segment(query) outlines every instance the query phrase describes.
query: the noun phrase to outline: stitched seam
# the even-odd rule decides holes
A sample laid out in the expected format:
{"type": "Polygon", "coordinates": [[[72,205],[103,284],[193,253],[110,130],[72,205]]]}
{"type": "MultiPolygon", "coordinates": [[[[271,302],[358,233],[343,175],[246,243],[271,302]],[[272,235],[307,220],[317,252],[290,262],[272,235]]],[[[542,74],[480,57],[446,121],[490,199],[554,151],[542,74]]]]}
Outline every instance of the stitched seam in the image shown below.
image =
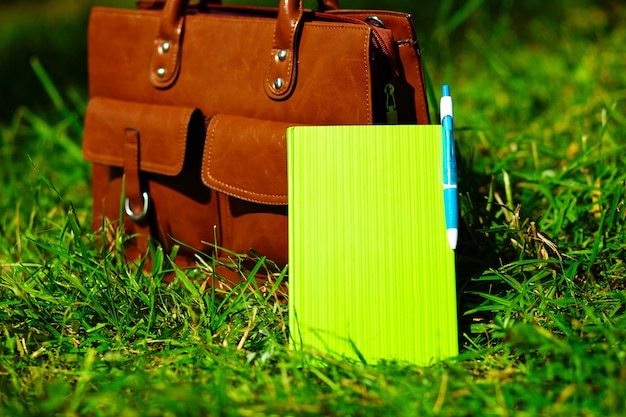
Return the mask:
{"type": "MultiPolygon", "coordinates": [[[[161,174],[173,176],[179,174],[182,169],[182,164],[184,164],[184,156],[187,136],[186,121],[187,119],[184,115],[181,119],[179,136],[179,143],[177,151],[177,160],[173,170],[171,165],[163,164],[140,160],[141,171],[154,171],[161,174]],[[180,140],[182,137],[184,141],[180,140]]],[[[102,165],[122,167],[125,159],[122,157],[107,156],[97,152],[93,152],[84,148],[83,153],[87,161],[93,160],[96,161],[95,163],[102,165]]]]}
{"type": "MultiPolygon", "coordinates": [[[[419,96],[423,99],[420,99],[419,108],[422,114],[426,114],[427,119],[428,121],[428,112],[426,106],[426,100],[422,98],[424,97],[424,86],[421,69],[420,68],[420,57],[416,56],[415,67],[418,75],[417,80],[420,86],[420,92],[419,96]]],[[[407,32],[412,34],[411,43],[408,43],[399,45],[399,48],[405,47],[410,47],[412,51],[412,54],[415,53],[415,47],[417,40],[414,30],[408,19],[403,19],[404,25],[407,32]]],[[[416,114],[416,122],[419,122],[419,118],[416,114]]],[[[414,103],[416,101],[415,99],[417,94],[413,98],[414,103]]]]}
{"type": "MultiPolygon", "coordinates": [[[[272,94],[278,97],[282,97],[292,90],[293,86],[293,74],[296,63],[295,54],[296,56],[296,46],[294,41],[296,32],[298,30],[297,26],[301,23],[303,13],[302,8],[302,4],[299,5],[299,17],[296,24],[296,28],[292,28],[290,32],[289,46],[290,50],[289,58],[289,63],[287,66],[286,80],[288,83],[287,87],[284,93],[280,94],[274,93],[270,87],[272,94]]],[[[266,73],[266,85],[271,85],[270,75],[274,60],[275,60],[274,48],[276,45],[276,30],[274,30],[272,41],[272,50],[270,56],[270,62],[269,67],[266,73]]]]}
{"type": "Polygon", "coordinates": [[[188,138],[188,127],[191,122],[191,118],[195,109],[190,110],[181,115],[180,126],[178,153],[176,172],[179,173],[183,170],[184,164],[185,149],[186,149],[188,138]]]}
{"type": "MultiPolygon", "coordinates": [[[[300,24],[302,16],[301,4],[300,2],[299,11],[299,16],[295,26],[291,28],[290,33],[289,43],[290,53],[288,58],[289,62],[287,66],[287,71],[286,76],[288,84],[286,89],[286,93],[292,89],[293,81],[293,75],[295,63],[295,55],[296,53],[295,48],[296,46],[294,40],[296,31],[298,30],[298,25],[300,24]]],[[[274,36],[275,39],[275,33],[274,36]]]]}
{"type": "Polygon", "coordinates": [[[369,89],[371,82],[371,69],[369,65],[369,57],[367,52],[367,48],[370,43],[370,29],[362,27],[350,26],[345,26],[341,25],[337,26],[330,26],[323,24],[308,23],[309,25],[323,28],[331,30],[355,30],[364,32],[364,40],[362,53],[363,57],[366,83],[365,84],[365,95],[367,103],[366,108],[367,120],[367,124],[373,124],[371,110],[372,105],[371,101],[371,97],[369,89]]]}
{"type": "MultiPolygon", "coordinates": [[[[207,172],[207,179],[223,187],[228,190],[241,192],[247,195],[262,197],[267,197],[284,198],[288,196],[285,194],[269,194],[250,191],[224,182],[216,178],[211,172],[211,163],[213,151],[213,145],[217,126],[223,115],[219,115],[213,118],[212,125],[213,125],[210,136],[208,153],[205,162],[203,171],[207,172]]],[[[267,201],[256,198],[250,198],[246,197],[245,199],[257,203],[267,204],[267,201]]],[[[235,196],[240,198],[239,196],[235,196]]]]}
{"type": "Polygon", "coordinates": [[[295,37],[296,33],[299,29],[298,26],[301,25],[303,26],[302,20],[303,14],[302,6],[302,2],[300,2],[299,7],[298,18],[295,27],[291,29],[289,44],[290,49],[291,47],[291,52],[289,56],[289,64],[287,70],[287,77],[289,81],[289,85],[286,91],[291,91],[293,84],[293,74],[296,63],[296,52],[295,37]]]}
{"type": "Polygon", "coordinates": [[[371,40],[370,29],[361,27],[351,26],[328,26],[324,24],[320,24],[310,23],[310,25],[324,28],[332,30],[355,30],[364,32],[364,36],[363,51],[362,49],[363,56],[365,75],[365,95],[367,103],[366,107],[367,123],[365,124],[373,124],[371,112],[372,105],[370,92],[369,88],[371,84],[371,69],[369,65],[369,57],[367,48],[371,40]]]}
{"type": "MultiPolygon", "coordinates": [[[[268,68],[266,72],[266,76],[265,81],[266,85],[270,85],[270,80],[272,65],[272,61],[274,58],[274,47],[276,44],[276,31],[275,28],[272,37],[272,49],[270,53],[270,62],[268,68]]],[[[272,89],[270,87],[270,91],[273,93],[272,89]]]]}
{"type": "Polygon", "coordinates": [[[180,40],[183,28],[184,21],[184,17],[182,17],[178,25],[177,32],[172,40],[166,39],[172,42],[172,48],[169,54],[170,55],[169,62],[166,58],[165,63],[166,67],[167,65],[168,73],[164,80],[155,75],[158,68],[158,64],[154,65],[160,56],[159,51],[159,41],[163,40],[160,35],[161,24],[159,23],[156,36],[153,38],[155,39],[151,62],[152,71],[150,75],[155,84],[161,87],[167,86],[171,84],[175,78],[179,70],[179,55],[182,48],[180,40]],[[174,70],[169,71],[170,67],[174,70]]]}
{"type": "Polygon", "coordinates": [[[171,56],[171,65],[173,69],[172,73],[168,80],[169,81],[176,77],[176,75],[179,71],[180,59],[180,55],[182,47],[181,42],[182,31],[184,30],[185,17],[183,16],[180,21],[178,25],[174,40],[175,44],[172,51],[171,56]]]}
{"type": "Polygon", "coordinates": [[[142,171],[155,171],[161,174],[172,176],[179,174],[182,170],[184,163],[184,156],[187,138],[187,127],[191,117],[191,113],[195,110],[191,109],[181,114],[179,124],[179,133],[176,137],[178,144],[176,161],[174,165],[158,163],[159,162],[140,161],[141,166],[143,167],[142,171]]]}
{"type": "Polygon", "coordinates": [[[140,144],[137,135],[133,135],[133,139],[132,143],[129,143],[129,139],[125,136],[128,135],[127,129],[124,133],[124,143],[123,147],[124,151],[124,164],[122,168],[125,174],[124,181],[125,183],[126,197],[132,199],[141,197],[141,184],[140,175],[141,169],[140,165],[141,161],[139,150],[140,144]],[[137,171],[133,176],[136,176],[136,184],[130,184],[128,172],[130,168],[137,171]],[[136,190],[140,194],[135,196],[130,196],[128,193],[136,190]]]}
{"type": "MultiPolygon", "coordinates": [[[[369,88],[371,84],[370,73],[369,59],[368,52],[367,48],[370,43],[370,36],[364,36],[365,39],[363,48],[364,66],[366,78],[366,89],[367,105],[366,107],[368,124],[372,124],[371,108],[372,106],[369,88]]],[[[368,35],[371,32],[367,31],[368,35]]]]}
{"type": "Polygon", "coordinates": [[[208,147],[205,146],[206,157],[203,164],[203,172],[207,172],[207,180],[213,180],[213,177],[211,173],[211,164],[213,148],[213,144],[215,133],[216,127],[223,115],[219,115],[214,116],[210,124],[211,127],[208,147]]]}
{"type": "Polygon", "coordinates": [[[88,150],[84,150],[83,153],[86,160],[91,161],[97,161],[92,163],[94,163],[102,165],[122,167],[123,163],[123,158],[117,157],[110,157],[104,156],[97,152],[92,152],[88,150]]]}
{"type": "MultiPolygon", "coordinates": [[[[417,76],[416,79],[420,87],[420,92],[423,92],[424,90],[419,63],[419,59],[415,59],[415,68],[417,76]]],[[[427,112],[425,104],[425,100],[420,99],[419,107],[421,111],[422,114],[426,114],[427,112]]],[[[412,50],[414,45],[410,44],[403,44],[405,45],[400,45],[400,47],[411,47],[412,50]]],[[[417,89],[414,89],[416,93],[417,93],[417,89]]],[[[414,103],[415,101],[415,96],[414,98],[414,103]]]]}

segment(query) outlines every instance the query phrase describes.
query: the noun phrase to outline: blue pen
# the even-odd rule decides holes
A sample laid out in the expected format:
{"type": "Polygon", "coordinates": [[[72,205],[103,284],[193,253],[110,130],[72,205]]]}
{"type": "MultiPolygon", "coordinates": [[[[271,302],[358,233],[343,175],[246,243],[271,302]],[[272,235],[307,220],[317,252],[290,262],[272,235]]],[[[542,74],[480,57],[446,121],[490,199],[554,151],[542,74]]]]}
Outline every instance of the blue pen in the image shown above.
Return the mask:
{"type": "Polygon", "coordinates": [[[455,151],[453,112],[453,107],[448,84],[442,86],[442,95],[440,103],[440,113],[443,137],[443,177],[444,199],[445,216],[448,241],[451,249],[456,249],[458,237],[458,201],[457,178],[457,169],[455,151]]]}

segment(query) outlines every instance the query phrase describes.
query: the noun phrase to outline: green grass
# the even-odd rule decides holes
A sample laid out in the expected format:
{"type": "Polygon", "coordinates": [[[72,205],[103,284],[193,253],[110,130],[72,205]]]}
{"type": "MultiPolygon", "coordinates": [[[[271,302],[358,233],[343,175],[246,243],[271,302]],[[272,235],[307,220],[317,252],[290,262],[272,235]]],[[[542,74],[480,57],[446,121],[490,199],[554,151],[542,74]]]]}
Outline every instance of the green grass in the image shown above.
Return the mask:
{"type": "Polygon", "coordinates": [[[542,10],[540,2],[525,2],[524,9],[515,9],[512,2],[481,3],[457,13],[444,1],[436,17],[439,29],[423,39],[425,59],[433,86],[450,83],[455,100],[463,225],[457,257],[463,351],[458,358],[424,367],[392,362],[369,364],[289,350],[286,346],[287,316],[284,304],[251,288],[237,288],[227,295],[208,291],[211,261],[207,256],[196,271],[172,271],[159,247],[151,248],[157,262],[151,274],[143,272],[142,264],[125,265],[118,251],[101,247],[102,235],[90,231],[89,167],[80,157],[80,137],[85,98],[70,90],[58,92],[41,67],[32,62],[54,109],[44,116],[21,106],[0,130],[0,415],[377,415],[489,415],[622,416],[626,410],[625,229],[626,62],[624,12],[618,5],[583,1],[554,3],[542,10]],[[160,281],[172,273],[175,279],[169,286],[160,281]]]}

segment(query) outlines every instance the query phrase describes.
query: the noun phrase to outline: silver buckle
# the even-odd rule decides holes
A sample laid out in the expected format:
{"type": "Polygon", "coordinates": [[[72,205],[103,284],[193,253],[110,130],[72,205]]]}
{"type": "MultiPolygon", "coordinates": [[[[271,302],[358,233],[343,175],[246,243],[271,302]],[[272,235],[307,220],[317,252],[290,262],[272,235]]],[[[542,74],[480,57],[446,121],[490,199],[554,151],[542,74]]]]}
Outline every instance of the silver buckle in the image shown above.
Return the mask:
{"type": "Polygon", "coordinates": [[[130,206],[130,202],[129,198],[125,198],[125,211],[128,216],[133,220],[137,222],[143,220],[146,216],[148,211],[149,205],[149,196],[147,192],[142,192],[143,205],[142,209],[139,214],[135,214],[132,210],[130,206]]]}

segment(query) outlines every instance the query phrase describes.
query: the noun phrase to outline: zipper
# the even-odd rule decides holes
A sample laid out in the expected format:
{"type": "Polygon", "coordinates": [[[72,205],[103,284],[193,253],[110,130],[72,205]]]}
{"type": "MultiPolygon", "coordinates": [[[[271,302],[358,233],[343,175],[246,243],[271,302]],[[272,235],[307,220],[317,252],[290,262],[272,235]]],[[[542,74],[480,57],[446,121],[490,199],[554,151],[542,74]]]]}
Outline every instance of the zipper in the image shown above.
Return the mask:
{"type": "Polygon", "coordinates": [[[378,53],[374,53],[371,58],[371,64],[373,86],[378,91],[373,91],[374,101],[374,123],[386,122],[389,124],[398,124],[398,119],[396,102],[394,93],[395,89],[394,85],[396,80],[396,52],[389,48],[385,39],[387,37],[379,32],[382,30],[388,31],[383,21],[375,16],[368,17],[368,21],[346,16],[339,15],[332,13],[315,12],[314,17],[325,19],[331,22],[346,23],[358,25],[366,25],[371,28],[373,48],[378,53]],[[383,116],[381,107],[384,107],[385,115],[383,116]],[[379,102],[384,101],[384,105],[379,102]]]}
{"type": "Polygon", "coordinates": [[[393,84],[389,83],[385,86],[384,90],[386,97],[386,114],[387,124],[393,125],[398,124],[398,117],[395,96],[394,94],[395,90],[393,84]]]}

